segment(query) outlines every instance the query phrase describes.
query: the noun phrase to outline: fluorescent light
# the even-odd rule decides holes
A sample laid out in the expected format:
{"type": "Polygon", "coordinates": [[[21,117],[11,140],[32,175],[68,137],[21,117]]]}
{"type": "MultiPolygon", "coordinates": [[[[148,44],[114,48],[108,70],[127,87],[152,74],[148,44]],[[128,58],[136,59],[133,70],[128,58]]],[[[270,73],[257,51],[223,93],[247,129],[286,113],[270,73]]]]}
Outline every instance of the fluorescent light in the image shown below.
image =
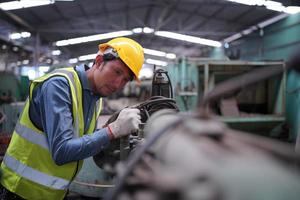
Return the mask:
{"type": "Polygon", "coordinates": [[[146,59],[146,63],[156,65],[163,66],[167,66],[168,63],[164,61],[152,59],[146,59]]]}
{"type": "Polygon", "coordinates": [[[176,58],[176,54],[171,53],[167,53],[166,56],[166,58],[171,59],[175,59],[176,58]]]}
{"type": "Polygon", "coordinates": [[[12,1],[8,2],[0,3],[0,8],[3,10],[12,10],[24,8],[33,7],[37,6],[46,5],[54,3],[54,1],[52,0],[22,0],[18,1],[12,1]]]}
{"type": "Polygon", "coordinates": [[[300,7],[294,6],[290,6],[286,7],[282,5],[282,3],[276,1],[266,0],[251,0],[253,1],[245,0],[226,0],[229,1],[242,4],[254,6],[265,6],[267,9],[279,12],[284,12],[290,14],[294,14],[300,12],[300,7]],[[291,8],[292,7],[294,8],[291,8]]]}
{"type": "Polygon", "coordinates": [[[69,58],[69,63],[72,64],[74,64],[78,62],[78,59],[76,58],[71,58],[70,60],[69,58]]]}
{"type": "Polygon", "coordinates": [[[18,39],[22,38],[21,37],[21,34],[19,33],[13,33],[9,35],[9,38],[13,40],[18,39]]]}
{"type": "Polygon", "coordinates": [[[229,1],[242,4],[249,5],[254,5],[256,4],[252,4],[254,3],[248,0],[227,0],[229,1]]]}
{"type": "Polygon", "coordinates": [[[131,30],[135,33],[142,33],[143,32],[143,28],[135,28],[131,30]]]}
{"type": "Polygon", "coordinates": [[[11,10],[23,8],[22,4],[18,1],[12,1],[10,2],[0,3],[0,8],[3,10],[11,10]]]}
{"type": "Polygon", "coordinates": [[[97,54],[89,54],[87,55],[79,56],[78,59],[80,61],[91,60],[96,58],[97,54]]]}
{"type": "Polygon", "coordinates": [[[198,37],[181,34],[172,32],[164,31],[156,31],[154,34],[158,36],[165,37],[173,39],[180,40],[188,42],[194,43],[211,46],[216,47],[220,47],[222,46],[221,42],[216,41],[207,39],[205,39],[198,37]]]}
{"type": "Polygon", "coordinates": [[[279,5],[278,6],[276,5],[272,6],[266,6],[267,9],[279,12],[283,12],[285,10],[285,6],[279,5]]]}
{"type": "Polygon", "coordinates": [[[57,56],[61,54],[61,51],[59,50],[53,50],[52,53],[52,55],[57,56]]]}
{"type": "Polygon", "coordinates": [[[266,6],[271,6],[269,7],[276,6],[282,6],[282,3],[274,1],[268,0],[269,1],[264,1],[263,5],[266,6]]]}
{"type": "Polygon", "coordinates": [[[166,55],[166,53],[161,51],[155,50],[144,48],[144,53],[147,54],[156,56],[165,57],[166,55]]]}
{"type": "Polygon", "coordinates": [[[246,0],[227,0],[229,1],[242,4],[254,6],[267,6],[282,5],[281,3],[273,1],[267,0],[269,1],[263,0],[250,0],[252,1],[246,0]]]}
{"type": "Polygon", "coordinates": [[[176,58],[176,54],[170,53],[168,53],[161,51],[150,49],[144,48],[144,53],[150,55],[158,56],[161,57],[165,57],[169,59],[174,59],[176,58]]]}
{"type": "Polygon", "coordinates": [[[144,27],[143,30],[144,33],[153,33],[154,31],[154,29],[148,27],[144,27]]]}
{"type": "Polygon", "coordinates": [[[107,39],[124,36],[132,35],[133,33],[133,31],[124,30],[122,31],[111,32],[107,33],[94,35],[82,37],[74,38],[63,40],[62,40],[55,42],[55,45],[58,46],[64,46],[76,44],[89,42],[93,41],[97,41],[107,39]]]}
{"type": "Polygon", "coordinates": [[[48,0],[21,0],[20,2],[23,4],[24,8],[33,7],[37,6],[46,5],[54,3],[54,1],[48,0]]]}
{"type": "Polygon", "coordinates": [[[144,28],[139,27],[137,28],[135,28],[131,30],[135,33],[142,33],[142,32],[147,34],[155,32],[154,31],[154,29],[147,27],[142,27],[144,28]]]}
{"type": "Polygon", "coordinates": [[[300,7],[294,6],[289,6],[285,8],[284,12],[291,14],[294,14],[300,12],[300,7]]]}
{"type": "Polygon", "coordinates": [[[13,33],[9,35],[9,38],[13,40],[19,39],[22,38],[26,38],[31,36],[31,33],[29,32],[22,32],[20,33],[13,33]]]}
{"type": "Polygon", "coordinates": [[[22,38],[26,38],[31,36],[31,33],[29,32],[21,32],[21,34],[22,38]]]}

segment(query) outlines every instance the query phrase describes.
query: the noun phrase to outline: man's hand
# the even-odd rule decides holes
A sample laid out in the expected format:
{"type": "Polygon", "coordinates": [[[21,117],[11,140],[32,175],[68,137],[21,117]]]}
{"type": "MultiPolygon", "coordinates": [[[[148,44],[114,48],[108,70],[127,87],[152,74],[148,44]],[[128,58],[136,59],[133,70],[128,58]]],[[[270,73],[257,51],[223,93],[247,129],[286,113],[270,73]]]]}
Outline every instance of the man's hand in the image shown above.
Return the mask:
{"type": "Polygon", "coordinates": [[[137,131],[140,123],[141,123],[141,121],[140,110],[135,108],[124,108],[119,114],[118,118],[113,122],[108,125],[108,128],[110,132],[113,136],[112,138],[117,138],[128,135],[133,132],[137,131]]]}

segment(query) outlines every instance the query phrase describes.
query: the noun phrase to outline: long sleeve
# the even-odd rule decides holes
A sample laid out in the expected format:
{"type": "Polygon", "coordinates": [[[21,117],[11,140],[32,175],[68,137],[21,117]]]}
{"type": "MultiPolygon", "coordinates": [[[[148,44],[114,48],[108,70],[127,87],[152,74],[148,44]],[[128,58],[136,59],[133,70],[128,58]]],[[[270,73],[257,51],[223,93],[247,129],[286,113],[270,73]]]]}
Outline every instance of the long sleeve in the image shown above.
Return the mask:
{"type": "Polygon", "coordinates": [[[83,159],[94,155],[104,149],[109,143],[108,133],[106,129],[101,129],[90,135],[85,135],[79,138],[73,138],[73,131],[72,101],[67,80],[62,77],[54,77],[45,82],[34,92],[33,103],[33,107],[31,111],[32,120],[45,131],[52,156],[56,164],[61,165],[70,162],[83,159]]]}

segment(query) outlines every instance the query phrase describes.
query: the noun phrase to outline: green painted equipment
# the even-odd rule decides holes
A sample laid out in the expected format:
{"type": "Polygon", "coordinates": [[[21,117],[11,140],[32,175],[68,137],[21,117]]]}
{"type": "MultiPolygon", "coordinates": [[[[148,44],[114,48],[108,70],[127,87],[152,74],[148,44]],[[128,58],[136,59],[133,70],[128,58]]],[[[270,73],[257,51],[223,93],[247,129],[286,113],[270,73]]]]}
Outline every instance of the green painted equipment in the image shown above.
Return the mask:
{"type": "Polygon", "coordinates": [[[286,63],[277,61],[261,62],[237,61],[222,60],[202,59],[190,58],[183,59],[176,65],[169,68],[171,76],[177,85],[174,90],[176,99],[181,111],[191,111],[197,109],[197,104],[202,98],[213,90],[218,86],[231,79],[235,79],[239,76],[244,76],[246,81],[248,73],[259,69],[266,68],[266,72],[278,71],[278,74],[261,81],[254,82],[250,85],[246,85],[243,79],[236,83],[240,90],[230,91],[227,84],[223,87],[229,91],[215,101],[210,103],[210,109],[219,117],[233,128],[236,129],[273,137],[282,137],[286,133],[284,129],[285,121],[285,81],[286,77],[285,72],[282,73],[286,63]]]}

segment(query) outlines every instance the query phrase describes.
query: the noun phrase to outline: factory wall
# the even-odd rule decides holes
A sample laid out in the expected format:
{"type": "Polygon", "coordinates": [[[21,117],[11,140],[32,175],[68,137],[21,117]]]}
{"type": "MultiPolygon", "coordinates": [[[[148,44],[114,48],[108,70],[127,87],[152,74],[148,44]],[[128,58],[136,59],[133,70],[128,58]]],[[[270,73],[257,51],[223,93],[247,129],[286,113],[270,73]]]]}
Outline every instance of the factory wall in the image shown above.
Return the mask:
{"type": "MultiPolygon", "coordinates": [[[[226,53],[229,57],[238,58],[242,60],[281,60],[288,61],[292,55],[299,54],[300,42],[300,14],[294,14],[296,15],[291,15],[261,30],[257,31],[242,39],[232,43],[230,48],[226,49],[226,53]]],[[[293,71],[287,73],[286,98],[286,117],[290,130],[291,141],[295,141],[300,129],[300,89],[300,75],[293,71]]]]}

